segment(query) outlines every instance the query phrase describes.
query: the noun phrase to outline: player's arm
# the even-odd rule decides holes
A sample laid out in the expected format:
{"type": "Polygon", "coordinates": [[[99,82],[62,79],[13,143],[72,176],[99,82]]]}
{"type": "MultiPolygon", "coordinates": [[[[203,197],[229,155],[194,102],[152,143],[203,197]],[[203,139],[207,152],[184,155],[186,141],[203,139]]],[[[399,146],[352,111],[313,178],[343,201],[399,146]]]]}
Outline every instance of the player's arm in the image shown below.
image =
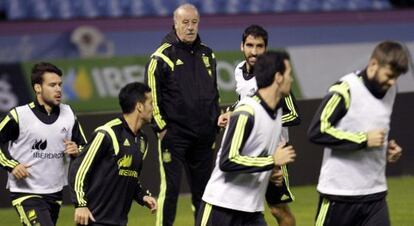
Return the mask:
{"type": "MultiPolygon", "coordinates": [[[[151,197],[153,200],[151,193],[147,190],[143,189],[139,180],[139,178],[137,178],[137,183],[133,196],[134,200],[141,205],[144,205],[151,209],[151,212],[153,209],[152,202],[150,198],[147,197],[151,197]]],[[[147,154],[148,148],[148,140],[145,134],[144,133],[140,133],[139,140],[144,143],[140,143],[139,147],[140,149],[139,151],[143,153],[143,160],[145,160],[147,154]]],[[[138,169],[139,173],[137,174],[140,175],[143,166],[141,164],[138,169]]],[[[156,207],[156,205],[154,210],[155,212],[156,207]]]]}
{"type": "MultiPolygon", "coordinates": [[[[72,201],[76,208],[81,207],[87,207],[87,201],[86,192],[88,188],[88,181],[90,180],[89,176],[94,165],[102,159],[107,151],[112,149],[112,141],[109,135],[105,132],[101,131],[96,131],[94,136],[90,143],[87,144],[84,149],[77,158],[73,160],[70,171],[69,178],[70,184],[72,188],[71,191],[71,195],[72,201]]],[[[100,180],[103,178],[93,178],[96,180],[100,180]]]]}
{"type": "Polygon", "coordinates": [[[236,67],[234,71],[234,73],[236,84],[236,91],[238,95],[238,100],[234,103],[231,106],[227,107],[226,111],[221,113],[218,120],[218,126],[223,128],[226,127],[229,121],[230,117],[232,113],[236,107],[241,97],[241,93],[242,93],[245,86],[241,80],[243,80],[242,76],[242,72],[241,68],[237,67],[236,67]]]}
{"type": "Polygon", "coordinates": [[[133,197],[135,201],[139,204],[143,206],[146,206],[149,210],[150,208],[151,213],[155,213],[155,212],[157,209],[157,202],[156,200],[148,190],[143,190],[140,183],[138,179],[137,181],[137,184],[135,192],[133,197]]]}
{"type": "Polygon", "coordinates": [[[81,151],[82,151],[87,141],[85,136],[81,125],[77,119],[75,119],[75,122],[73,126],[71,140],[66,140],[64,141],[65,145],[65,152],[73,157],[74,157],[78,156],[81,151]]]}
{"type": "Polygon", "coordinates": [[[167,123],[161,105],[162,101],[161,90],[163,82],[163,78],[167,77],[168,74],[172,73],[174,66],[174,62],[165,55],[158,49],[151,57],[149,62],[146,67],[145,78],[145,83],[151,88],[151,92],[153,99],[153,118],[155,130],[158,132],[165,130],[167,123]]]}
{"type": "Polygon", "coordinates": [[[82,127],[78,119],[75,119],[75,121],[72,132],[72,141],[74,141],[77,145],[80,152],[81,152],[87,141],[87,140],[82,127]]]}
{"type": "Polygon", "coordinates": [[[243,149],[247,140],[249,137],[253,128],[254,120],[253,110],[248,106],[244,105],[237,108],[232,115],[227,129],[224,135],[219,165],[221,170],[227,172],[238,172],[245,173],[258,172],[270,170],[274,167],[274,162],[272,156],[251,156],[243,154],[243,149]]]}
{"type": "Polygon", "coordinates": [[[17,113],[15,109],[13,109],[1,120],[0,125],[0,163],[1,167],[10,172],[12,172],[14,168],[18,166],[20,163],[12,157],[8,151],[8,150],[2,148],[10,141],[13,141],[17,139],[19,135],[19,130],[18,117],[17,113]]]}
{"type": "Polygon", "coordinates": [[[336,149],[349,150],[357,150],[367,146],[367,132],[352,132],[340,130],[335,127],[340,120],[344,117],[348,110],[350,102],[349,86],[345,81],[334,85],[329,89],[329,93],[323,100],[312,120],[308,130],[308,136],[311,142],[332,147],[336,149]]]}
{"type": "Polygon", "coordinates": [[[145,196],[153,197],[152,196],[152,194],[147,189],[143,189],[139,180],[137,180],[137,185],[135,191],[133,195],[133,198],[138,204],[142,205],[142,206],[146,204],[145,201],[145,196]]]}
{"type": "Polygon", "coordinates": [[[299,117],[298,109],[294,95],[292,93],[287,96],[281,101],[283,113],[282,118],[282,125],[285,127],[295,126],[300,124],[301,120],[300,115],[299,117]]]}

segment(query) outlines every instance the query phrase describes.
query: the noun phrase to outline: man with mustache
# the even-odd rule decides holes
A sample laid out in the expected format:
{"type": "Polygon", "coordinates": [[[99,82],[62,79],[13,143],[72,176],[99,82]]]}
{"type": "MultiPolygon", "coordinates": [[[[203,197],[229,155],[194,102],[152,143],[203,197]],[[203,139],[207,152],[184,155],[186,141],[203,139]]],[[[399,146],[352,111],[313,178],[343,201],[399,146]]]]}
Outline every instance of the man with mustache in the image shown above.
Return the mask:
{"type": "Polygon", "coordinates": [[[192,202],[196,216],[204,190],[211,173],[214,155],[213,146],[217,131],[216,123],[219,113],[219,96],[217,88],[216,67],[216,59],[211,49],[201,42],[198,32],[198,27],[200,19],[198,11],[193,4],[185,4],[178,7],[174,12],[174,24],[173,29],[164,39],[161,45],[152,55],[146,71],[146,82],[150,86],[154,100],[154,126],[159,138],[159,159],[161,180],[156,225],[162,225],[166,226],[173,225],[175,217],[177,201],[183,167],[186,172],[192,195],[192,202]]]}
{"type": "Polygon", "coordinates": [[[9,150],[0,150],[0,165],[9,172],[8,179],[8,187],[11,194],[12,204],[16,209],[23,225],[34,225],[51,226],[56,225],[62,200],[62,189],[67,183],[67,174],[70,157],[77,156],[86,142],[82,129],[75,116],[70,106],[61,103],[62,97],[62,71],[51,63],[42,63],[35,64],[32,70],[31,79],[32,87],[35,93],[35,101],[28,104],[16,107],[10,110],[0,124],[0,144],[9,144],[9,150]]]}
{"type": "Polygon", "coordinates": [[[396,82],[400,75],[406,73],[408,69],[408,54],[401,44],[391,41],[384,41],[376,46],[365,69],[351,73],[342,77],[340,81],[330,87],[328,95],[324,98],[312,121],[308,131],[309,139],[314,143],[325,146],[322,164],[317,189],[320,195],[316,221],[316,225],[332,226],[345,225],[386,226],[390,225],[389,215],[386,200],[387,189],[385,171],[387,161],[392,163],[397,161],[402,153],[401,147],[392,139],[388,140],[388,136],[393,105],[397,91],[396,82]]]}

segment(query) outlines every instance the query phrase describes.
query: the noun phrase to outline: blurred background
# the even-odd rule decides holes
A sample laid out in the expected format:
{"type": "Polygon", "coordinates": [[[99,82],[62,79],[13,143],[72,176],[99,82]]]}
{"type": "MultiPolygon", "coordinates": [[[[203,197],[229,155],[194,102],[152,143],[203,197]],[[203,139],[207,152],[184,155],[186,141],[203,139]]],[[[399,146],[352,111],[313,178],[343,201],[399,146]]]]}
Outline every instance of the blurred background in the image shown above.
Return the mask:
{"type": "MultiPolygon", "coordinates": [[[[11,108],[31,101],[33,97],[30,85],[30,70],[34,63],[47,60],[64,70],[64,101],[74,108],[88,136],[95,127],[118,114],[117,91],[127,83],[134,81],[143,81],[145,68],[149,57],[172,27],[172,13],[178,5],[188,2],[194,4],[199,10],[201,17],[199,33],[203,42],[215,51],[218,64],[218,83],[223,107],[233,103],[237,98],[235,91],[234,68],[243,58],[240,48],[241,36],[244,28],[251,24],[261,24],[269,33],[269,49],[286,49],[291,55],[294,71],[294,93],[299,101],[299,109],[302,116],[302,125],[291,130],[291,140],[299,154],[290,171],[293,185],[316,184],[322,154],[321,147],[310,144],[306,137],[306,131],[312,116],[329,86],[347,73],[364,68],[375,45],[382,40],[396,40],[404,43],[410,52],[414,54],[414,0],[195,0],[0,0],[0,114],[4,115],[11,108]]],[[[410,71],[398,81],[399,93],[395,106],[391,136],[396,138],[405,150],[404,158],[397,164],[389,167],[388,176],[414,175],[414,143],[412,129],[414,125],[414,84],[413,65],[411,60],[410,71]]],[[[143,174],[143,182],[157,194],[158,190],[158,175],[154,134],[146,127],[151,140],[150,152],[143,174]]],[[[5,171],[0,169],[0,206],[8,206],[9,202],[5,186],[5,171]]],[[[184,181],[182,192],[189,191],[184,181]]]]}

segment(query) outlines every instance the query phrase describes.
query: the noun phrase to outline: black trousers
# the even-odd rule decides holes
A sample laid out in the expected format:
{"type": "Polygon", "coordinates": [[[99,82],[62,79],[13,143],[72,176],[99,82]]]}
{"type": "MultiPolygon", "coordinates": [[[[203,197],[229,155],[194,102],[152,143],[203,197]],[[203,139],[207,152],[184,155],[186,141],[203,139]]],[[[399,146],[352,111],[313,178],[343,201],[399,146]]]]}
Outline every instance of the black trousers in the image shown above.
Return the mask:
{"type": "Polygon", "coordinates": [[[363,202],[347,202],[331,200],[323,197],[320,197],[316,219],[316,226],[390,226],[390,222],[389,218],[388,207],[386,202],[385,197],[381,199],[373,201],[363,202]]]}
{"type": "Polygon", "coordinates": [[[196,226],[267,226],[267,223],[265,222],[264,215],[260,212],[246,212],[224,208],[216,206],[203,202],[202,203],[196,222],[196,226]]]}
{"type": "Polygon", "coordinates": [[[159,207],[157,213],[156,226],[169,226],[173,225],[175,218],[180,185],[183,169],[185,170],[192,196],[192,203],[195,211],[193,216],[196,217],[201,201],[203,193],[211,174],[213,165],[214,157],[213,145],[215,140],[215,133],[210,134],[212,136],[194,137],[179,135],[174,129],[168,129],[165,136],[159,143],[159,152],[160,172],[161,180],[160,193],[158,197],[158,203],[159,207]]]}
{"type": "Polygon", "coordinates": [[[49,195],[24,194],[16,193],[11,193],[12,203],[18,214],[20,218],[21,224],[28,226],[39,226],[37,225],[46,226],[52,226],[56,225],[62,201],[61,192],[49,195]]]}

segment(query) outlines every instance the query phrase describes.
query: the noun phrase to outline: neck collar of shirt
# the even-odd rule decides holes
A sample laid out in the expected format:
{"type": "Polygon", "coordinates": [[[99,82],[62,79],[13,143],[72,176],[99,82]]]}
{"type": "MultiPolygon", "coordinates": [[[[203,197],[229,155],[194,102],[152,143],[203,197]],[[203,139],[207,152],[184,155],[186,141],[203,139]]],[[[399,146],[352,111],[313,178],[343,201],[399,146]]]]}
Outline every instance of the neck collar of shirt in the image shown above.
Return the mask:
{"type": "Polygon", "coordinates": [[[275,109],[272,109],[263,99],[257,91],[254,96],[252,98],[258,101],[259,105],[260,103],[261,105],[272,119],[276,119],[277,115],[278,108],[280,107],[279,104],[277,105],[275,109]]]}
{"type": "Polygon", "coordinates": [[[247,63],[245,60],[245,62],[240,68],[242,71],[243,78],[246,80],[249,80],[253,78],[254,76],[253,71],[254,71],[252,66],[250,73],[247,69],[247,63]]]}
{"type": "Polygon", "coordinates": [[[201,43],[201,40],[199,35],[197,35],[197,37],[193,43],[189,44],[185,43],[180,40],[176,34],[175,30],[174,29],[165,37],[164,42],[165,42],[169,43],[179,48],[187,50],[193,50],[199,47],[201,43]]]}
{"type": "Polygon", "coordinates": [[[45,106],[40,104],[37,100],[34,101],[35,107],[35,109],[38,110],[38,111],[48,115],[55,114],[59,114],[60,110],[60,109],[59,105],[55,106],[52,106],[51,112],[49,114],[47,111],[45,106]]]}
{"type": "Polygon", "coordinates": [[[121,116],[119,117],[122,122],[123,126],[127,132],[131,134],[134,137],[138,137],[141,131],[142,130],[138,130],[136,135],[135,133],[134,133],[129,126],[127,122],[123,116],[121,116]]]}

